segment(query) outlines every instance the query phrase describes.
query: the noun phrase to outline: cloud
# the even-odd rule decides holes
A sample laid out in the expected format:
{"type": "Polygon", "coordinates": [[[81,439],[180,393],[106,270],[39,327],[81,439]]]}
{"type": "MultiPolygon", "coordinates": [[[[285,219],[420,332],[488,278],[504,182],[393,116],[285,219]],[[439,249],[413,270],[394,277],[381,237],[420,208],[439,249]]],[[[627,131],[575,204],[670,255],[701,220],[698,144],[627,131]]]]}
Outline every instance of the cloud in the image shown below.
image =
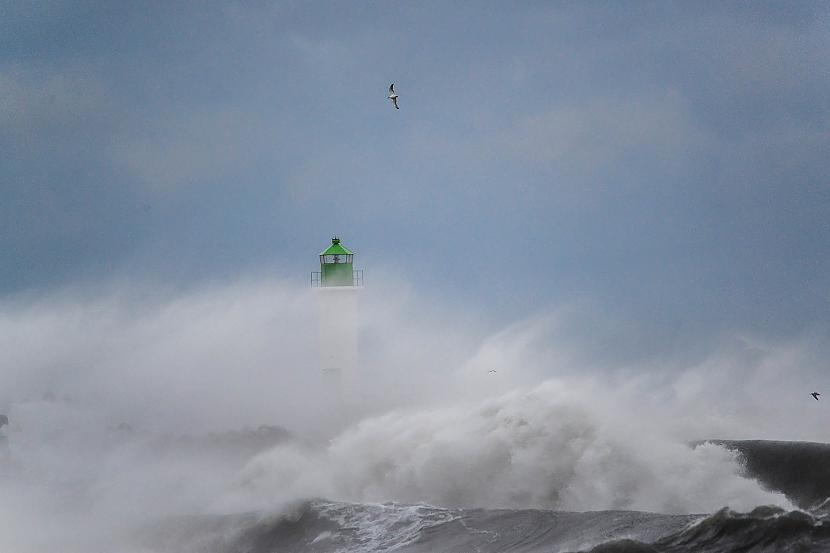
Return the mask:
{"type": "Polygon", "coordinates": [[[264,158],[270,158],[277,154],[282,139],[262,118],[256,111],[236,105],[228,105],[197,108],[182,105],[169,111],[163,115],[153,114],[114,139],[112,154],[115,160],[146,188],[157,193],[171,192],[183,187],[199,187],[206,183],[224,182],[237,179],[264,158]]]}
{"type": "Polygon", "coordinates": [[[695,155],[711,143],[705,130],[696,120],[686,101],[676,92],[669,91],[663,94],[627,97],[600,95],[578,103],[561,103],[535,114],[520,118],[498,138],[516,160],[571,177],[613,179],[615,171],[628,174],[637,168],[680,171],[689,164],[695,155]]]}
{"type": "Polygon", "coordinates": [[[105,81],[97,76],[89,65],[81,63],[68,64],[59,68],[32,64],[12,63],[0,67],[0,137],[6,136],[38,149],[43,147],[39,140],[53,140],[58,136],[66,137],[69,131],[80,132],[94,122],[100,122],[103,114],[109,112],[112,106],[112,98],[105,81]]]}

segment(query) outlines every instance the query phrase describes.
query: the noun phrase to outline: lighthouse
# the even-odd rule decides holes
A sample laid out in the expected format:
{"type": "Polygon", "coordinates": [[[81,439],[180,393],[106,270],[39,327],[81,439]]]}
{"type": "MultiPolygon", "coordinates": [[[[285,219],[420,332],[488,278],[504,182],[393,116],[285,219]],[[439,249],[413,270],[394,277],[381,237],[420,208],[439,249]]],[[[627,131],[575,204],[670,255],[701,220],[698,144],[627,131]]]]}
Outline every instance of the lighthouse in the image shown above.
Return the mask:
{"type": "Polygon", "coordinates": [[[341,409],[354,403],[356,394],[359,362],[359,293],[363,286],[363,271],[354,269],[354,253],[343,245],[337,236],[331,238],[331,245],[319,254],[320,270],[311,273],[311,284],[316,292],[317,298],[319,326],[319,349],[320,369],[325,381],[325,385],[333,405],[338,405],[341,409]]]}

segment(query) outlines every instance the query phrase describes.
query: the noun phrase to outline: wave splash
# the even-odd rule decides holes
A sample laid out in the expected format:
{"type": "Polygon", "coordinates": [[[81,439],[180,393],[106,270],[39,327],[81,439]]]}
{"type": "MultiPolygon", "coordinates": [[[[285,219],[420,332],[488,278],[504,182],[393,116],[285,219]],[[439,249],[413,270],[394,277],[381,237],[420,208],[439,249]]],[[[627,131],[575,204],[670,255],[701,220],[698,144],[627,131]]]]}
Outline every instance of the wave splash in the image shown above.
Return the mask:
{"type": "Polygon", "coordinates": [[[651,511],[677,514],[712,512],[724,506],[742,510],[769,504],[792,508],[785,496],[762,489],[756,481],[742,476],[736,451],[708,442],[691,449],[685,442],[668,438],[643,421],[621,420],[613,410],[603,411],[593,399],[559,383],[551,382],[527,391],[519,391],[472,406],[394,413],[365,420],[336,438],[320,450],[289,443],[257,456],[245,467],[235,487],[218,505],[229,511],[254,508],[268,509],[282,503],[316,497],[356,503],[393,501],[468,508],[532,508],[577,511],[610,509],[651,511]]]}

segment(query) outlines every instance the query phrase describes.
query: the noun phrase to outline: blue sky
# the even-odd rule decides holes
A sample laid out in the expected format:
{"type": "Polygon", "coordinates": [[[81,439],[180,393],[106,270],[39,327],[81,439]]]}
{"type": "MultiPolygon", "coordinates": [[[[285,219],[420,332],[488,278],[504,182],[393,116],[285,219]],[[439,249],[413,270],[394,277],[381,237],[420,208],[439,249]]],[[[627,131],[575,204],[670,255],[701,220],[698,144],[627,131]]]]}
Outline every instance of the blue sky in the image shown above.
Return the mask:
{"type": "Polygon", "coordinates": [[[590,302],[615,320],[641,325],[666,343],[737,328],[780,337],[828,327],[830,312],[830,13],[827,3],[619,3],[369,3],[245,2],[149,4],[35,2],[0,5],[0,296],[128,279],[182,286],[252,274],[304,281],[333,233],[356,251],[368,283],[386,273],[402,274],[420,293],[510,319],[576,300],[590,302]],[[394,111],[384,96],[394,80],[402,109],[394,111]]]}

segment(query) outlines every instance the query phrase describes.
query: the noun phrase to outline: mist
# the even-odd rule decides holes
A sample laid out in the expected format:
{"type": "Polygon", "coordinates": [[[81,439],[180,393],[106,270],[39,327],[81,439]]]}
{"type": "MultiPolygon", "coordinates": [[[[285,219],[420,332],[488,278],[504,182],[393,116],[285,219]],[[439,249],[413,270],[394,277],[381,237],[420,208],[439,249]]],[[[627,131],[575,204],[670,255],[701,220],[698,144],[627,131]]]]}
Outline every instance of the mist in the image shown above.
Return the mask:
{"type": "Polygon", "coordinates": [[[317,497],[347,501],[399,501],[451,506],[583,510],[620,508],[683,513],[706,512],[724,505],[745,509],[758,504],[790,505],[782,495],[763,490],[757,482],[741,477],[735,454],[718,446],[688,447],[690,441],[711,438],[776,438],[830,441],[826,418],[808,395],[822,382],[820,333],[774,343],[735,332],[687,355],[613,363],[608,344],[623,346],[632,328],[615,329],[595,303],[553,306],[516,321],[486,321],[460,306],[417,295],[407,283],[389,276],[383,286],[361,292],[361,360],[355,396],[341,409],[331,405],[319,367],[314,291],[261,276],[181,290],[156,292],[146,286],[120,283],[95,296],[68,289],[48,297],[6,299],[0,308],[0,346],[4,352],[0,402],[10,421],[2,458],[0,511],[12,530],[1,538],[2,549],[25,552],[56,548],[72,552],[124,541],[124,535],[172,515],[276,512],[296,502],[317,497]]]}

